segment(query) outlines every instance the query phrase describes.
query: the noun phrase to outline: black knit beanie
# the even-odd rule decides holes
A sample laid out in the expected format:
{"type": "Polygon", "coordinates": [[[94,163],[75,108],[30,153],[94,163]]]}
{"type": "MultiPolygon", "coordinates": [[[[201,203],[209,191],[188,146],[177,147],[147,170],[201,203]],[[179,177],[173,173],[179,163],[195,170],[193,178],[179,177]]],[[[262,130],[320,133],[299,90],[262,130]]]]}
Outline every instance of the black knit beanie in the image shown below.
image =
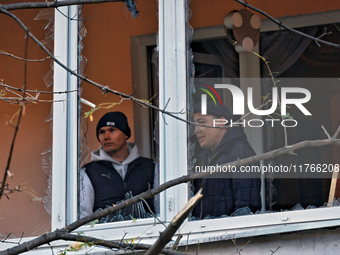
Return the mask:
{"type": "Polygon", "coordinates": [[[105,126],[110,126],[115,127],[124,133],[124,134],[129,137],[126,139],[129,139],[131,135],[131,131],[129,126],[128,123],[126,115],[124,113],[116,111],[117,112],[109,112],[104,115],[103,116],[99,121],[96,128],[96,135],[99,142],[98,133],[100,129],[101,128],[105,126]]]}

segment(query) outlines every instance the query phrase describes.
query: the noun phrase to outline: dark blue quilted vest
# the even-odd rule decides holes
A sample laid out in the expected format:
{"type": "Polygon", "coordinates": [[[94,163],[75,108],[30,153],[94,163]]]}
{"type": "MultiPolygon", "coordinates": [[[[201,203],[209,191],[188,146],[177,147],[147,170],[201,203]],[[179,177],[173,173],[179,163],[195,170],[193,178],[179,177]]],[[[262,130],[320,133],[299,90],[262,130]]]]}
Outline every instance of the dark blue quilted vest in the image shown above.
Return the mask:
{"type": "MultiPolygon", "coordinates": [[[[131,191],[133,196],[137,195],[150,189],[153,187],[154,175],[154,165],[153,160],[146,158],[139,157],[128,165],[128,169],[124,181],[110,162],[106,161],[95,161],[85,165],[86,172],[90,179],[94,189],[95,194],[95,198],[93,212],[101,208],[103,209],[107,206],[111,206],[124,199],[126,193],[131,191]]],[[[146,200],[151,209],[154,211],[154,207],[153,198],[146,200]]],[[[146,212],[149,212],[147,206],[144,206],[146,212]]]]}

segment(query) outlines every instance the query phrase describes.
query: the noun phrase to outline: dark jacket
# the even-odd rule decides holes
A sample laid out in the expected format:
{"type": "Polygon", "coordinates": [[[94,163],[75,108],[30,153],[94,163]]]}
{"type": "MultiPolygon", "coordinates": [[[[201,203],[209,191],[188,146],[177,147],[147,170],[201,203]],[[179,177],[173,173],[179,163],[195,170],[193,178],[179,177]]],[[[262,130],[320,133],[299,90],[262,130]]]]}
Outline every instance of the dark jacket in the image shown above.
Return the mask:
{"type": "MultiPolygon", "coordinates": [[[[147,158],[139,157],[129,164],[124,180],[122,178],[113,166],[111,162],[105,161],[93,161],[85,166],[87,174],[91,181],[95,194],[94,206],[93,211],[95,211],[101,208],[103,209],[125,199],[126,193],[131,191],[133,196],[145,192],[153,187],[154,177],[154,165],[153,160],[147,158]]],[[[146,200],[152,211],[154,211],[154,207],[153,198],[146,200]]],[[[147,206],[144,206],[146,212],[149,212],[147,206]]]]}
{"type": "MultiPolygon", "coordinates": [[[[261,203],[260,195],[261,183],[260,179],[240,178],[206,178],[204,179],[198,179],[194,181],[195,193],[203,186],[203,197],[193,211],[193,216],[199,217],[203,219],[207,214],[217,217],[225,214],[229,215],[239,208],[248,206],[253,212],[261,208],[261,203]]],[[[214,166],[223,164],[245,158],[255,155],[255,153],[248,142],[245,134],[242,128],[238,127],[229,130],[224,136],[220,144],[212,151],[206,149],[201,154],[196,165],[201,166],[214,166]]]]}

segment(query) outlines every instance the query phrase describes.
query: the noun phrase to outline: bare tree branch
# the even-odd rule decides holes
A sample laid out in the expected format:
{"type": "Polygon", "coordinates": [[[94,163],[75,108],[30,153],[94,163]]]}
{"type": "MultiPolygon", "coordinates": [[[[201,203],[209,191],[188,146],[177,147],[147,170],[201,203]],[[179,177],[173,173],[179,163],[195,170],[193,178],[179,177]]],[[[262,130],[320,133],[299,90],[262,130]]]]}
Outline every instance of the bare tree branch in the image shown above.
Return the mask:
{"type": "Polygon", "coordinates": [[[278,246],[274,251],[270,249],[271,253],[272,251],[271,255],[277,252],[281,247],[282,246],[278,246]]]}
{"type": "Polygon", "coordinates": [[[35,103],[39,102],[43,103],[60,102],[67,101],[67,99],[63,100],[41,100],[34,97],[28,97],[24,98],[18,97],[0,97],[0,101],[1,100],[8,102],[10,101],[10,103],[15,104],[19,104],[23,102],[27,103],[32,102],[30,103],[35,103]],[[12,102],[13,101],[15,102],[12,102]]]}
{"type": "MultiPolygon", "coordinates": [[[[272,71],[269,65],[269,63],[264,57],[259,54],[255,52],[252,53],[254,54],[260,58],[262,60],[263,60],[269,72],[271,79],[272,82],[274,87],[277,88],[275,79],[272,71]]],[[[285,142],[285,146],[288,146],[288,139],[287,130],[286,126],[283,126],[285,142]]],[[[277,95],[277,99],[279,103],[280,104],[281,104],[279,94],[277,95]]],[[[284,120],[284,117],[282,115],[280,116],[282,121],[284,120]]]]}
{"type": "Polygon", "coordinates": [[[16,56],[10,53],[6,52],[2,50],[0,50],[0,55],[4,55],[9,56],[16,59],[29,62],[42,62],[48,59],[50,59],[50,57],[49,56],[42,59],[27,59],[16,56]]]}
{"type": "MultiPolygon", "coordinates": [[[[59,94],[70,93],[79,91],[79,89],[67,91],[59,91],[55,92],[51,91],[46,91],[30,90],[26,89],[26,92],[32,93],[47,94],[59,94]]],[[[5,87],[5,89],[9,89],[16,90],[22,92],[23,90],[23,89],[11,86],[4,84],[0,84],[1,87],[5,87]]]]}
{"type": "Polygon", "coordinates": [[[259,13],[266,17],[270,20],[276,24],[281,28],[287,29],[286,30],[299,35],[310,39],[318,43],[319,43],[333,47],[338,48],[340,48],[340,44],[337,44],[322,40],[322,39],[314,37],[299,31],[289,27],[285,25],[280,21],[271,16],[265,12],[259,9],[248,4],[248,3],[241,0],[233,0],[240,4],[259,13]]]}
{"type": "MultiPolygon", "coordinates": [[[[0,255],[7,255],[16,254],[28,251],[41,245],[49,242],[61,233],[69,233],[82,226],[92,221],[103,217],[107,215],[123,209],[141,201],[141,198],[146,199],[151,198],[163,191],[171,187],[199,178],[203,178],[211,174],[208,172],[196,172],[169,181],[164,183],[159,186],[145,192],[137,195],[129,199],[105,209],[94,213],[78,220],[62,229],[58,229],[53,232],[47,233],[32,240],[0,252],[0,255]]],[[[329,139],[316,140],[312,141],[308,140],[294,144],[288,147],[284,147],[265,153],[240,160],[234,161],[220,166],[233,166],[237,167],[253,163],[258,161],[275,157],[289,153],[295,150],[307,147],[318,147],[330,145],[335,145],[340,146],[340,140],[333,136],[333,138],[329,139]]]]}
{"type": "Polygon", "coordinates": [[[2,243],[13,243],[15,242],[5,241],[8,239],[11,234],[10,232],[4,239],[0,241],[2,243]]]}
{"type": "Polygon", "coordinates": [[[53,8],[72,5],[91,4],[101,3],[118,2],[125,2],[125,0],[67,0],[65,1],[53,1],[47,2],[49,1],[43,2],[32,2],[16,3],[12,4],[2,5],[1,8],[8,11],[12,10],[25,9],[48,8],[53,8]]]}
{"type": "MultiPolygon", "coordinates": [[[[200,126],[204,127],[219,128],[230,128],[227,126],[215,126],[217,127],[197,123],[195,122],[188,121],[185,119],[175,115],[173,112],[166,111],[165,109],[161,109],[149,103],[144,100],[138,99],[130,95],[111,89],[107,86],[102,85],[86,77],[81,75],[70,69],[53,56],[48,50],[33,34],[29,32],[27,27],[23,24],[21,20],[13,14],[9,12],[5,9],[0,6],[0,12],[4,13],[12,18],[27,32],[28,36],[32,38],[32,40],[38,44],[42,49],[44,51],[59,65],[67,71],[73,75],[89,83],[90,84],[95,86],[100,89],[105,93],[111,93],[133,101],[140,105],[144,106],[149,107],[163,113],[180,121],[188,124],[200,126]]],[[[315,40],[320,40],[317,38],[313,37],[311,38],[315,40]]],[[[245,3],[239,0],[234,1],[240,1],[240,3],[245,3]]],[[[297,31],[297,33],[304,34],[298,31],[297,31]]],[[[310,37],[309,35],[303,34],[306,36],[310,37]]],[[[79,1],[81,0],[76,0],[79,1]]],[[[340,45],[335,45],[338,46],[340,45]]]]}
{"type": "MultiPolygon", "coordinates": [[[[144,193],[135,196],[127,200],[112,207],[96,212],[77,221],[65,227],[69,232],[70,232],[85,224],[97,219],[125,208],[142,200],[139,198],[147,199],[153,197],[159,193],[167,189],[176,185],[190,181],[199,178],[203,178],[211,174],[202,172],[200,173],[196,172],[169,181],[144,193]]],[[[333,145],[340,142],[340,139],[331,138],[333,139],[316,140],[312,141],[308,140],[294,144],[288,147],[284,147],[265,153],[240,160],[234,161],[220,166],[233,166],[238,167],[244,165],[250,164],[258,161],[275,157],[286,154],[292,151],[303,148],[308,147],[316,147],[329,145],[333,145]]]]}
{"type": "Polygon", "coordinates": [[[331,139],[331,138],[328,132],[324,127],[325,126],[321,126],[324,132],[329,139],[331,139]]]}
{"type": "Polygon", "coordinates": [[[232,239],[232,241],[236,249],[237,250],[233,253],[229,255],[233,255],[239,253],[237,254],[241,255],[240,251],[244,251],[242,250],[251,242],[249,241],[244,245],[240,248],[239,249],[236,243],[236,239],[232,239]]]}
{"type": "Polygon", "coordinates": [[[129,99],[141,105],[152,108],[163,113],[168,115],[176,119],[186,123],[191,124],[203,126],[207,126],[193,122],[189,122],[177,116],[172,113],[165,110],[159,108],[151,104],[144,101],[145,100],[138,99],[130,95],[111,89],[107,86],[104,86],[96,82],[91,80],[86,77],[81,75],[74,71],[70,69],[53,56],[53,54],[34,36],[17,16],[9,12],[5,9],[0,6],[0,12],[1,12],[7,15],[12,18],[21,26],[31,39],[35,42],[59,65],[67,71],[73,75],[89,83],[90,84],[95,86],[100,89],[105,93],[109,92],[122,97],[125,98],[129,99]]]}
{"type": "Polygon", "coordinates": [[[177,250],[178,245],[183,236],[184,235],[180,234],[178,235],[176,240],[171,248],[173,250],[177,250]]]}
{"type": "MultiPolygon", "coordinates": [[[[143,244],[133,244],[135,245],[124,243],[126,242],[117,242],[106,240],[91,237],[79,235],[63,233],[60,233],[58,239],[61,239],[67,241],[74,241],[86,243],[92,243],[90,244],[106,247],[112,249],[123,249],[142,250],[146,250],[150,249],[153,245],[143,244]]],[[[159,252],[161,253],[169,255],[182,255],[183,253],[178,252],[168,249],[163,249],[159,252]]]]}
{"type": "MultiPolygon", "coordinates": [[[[15,130],[12,141],[6,167],[3,179],[1,183],[0,196],[0,201],[4,191],[4,187],[6,186],[6,182],[7,178],[10,174],[10,165],[14,148],[14,146],[16,138],[18,132],[21,119],[23,113],[25,109],[25,106],[24,101],[21,106],[21,108],[16,126],[15,125],[15,130]]],[[[23,98],[25,98],[25,91],[27,83],[27,62],[25,62],[24,65],[24,83],[23,94],[23,98]]],[[[25,52],[25,59],[27,59],[28,51],[28,38],[26,35],[25,52]]],[[[29,30],[27,29],[26,33],[29,33],[29,30]]]]}
{"type": "MultiPolygon", "coordinates": [[[[25,251],[28,251],[43,244],[47,244],[51,242],[56,240],[75,241],[86,243],[92,243],[90,244],[106,247],[112,249],[123,249],[142,250],[146,250],[150,249],[153,245],[141,244],[127,244],[124,242],[118,242],[100,239],[87,236],[78,235],[74,234],[70,234],[65,231],[61,229],[48,234],[44,234],[40,240],[34,239],[34,242],[27,242],[15,247],[23,246],[27,247],[25,251]]],[[[168,255],[182,255],[182,253],[178,252],[168,249],[163,249],[159,252],[168,255]]],[[[5,251],[1,251],[0,254],[16,254],[24,252],[23,250],[13,250],[9,253],[5,253],[9,250],[5,251]]]]}
{"type": "Polygon", "coordinates": [[[182,209],[174,218],[166,229],[161,233],[160,232],[160,236],[158,239],[154,244],[145,254],[146,255],[158,255],[168,242],[170,242],[173,236],[178,229],[186,218],[187,218],[189,214],[193,209],[197,203],[202,197],[202,192],[203,188],[201,188],[194,197],[192,197],[182,209]]]}
{"type": "Polygon", "coordinates": [[[332,138],[332,139],[336,139],[338,136],[340,132],[340,126],[339,126],[336,131],[332,138]]]}
{"type": "Polygon", "coordinates": [[[154,213],[151,209],[149,205],[146,201],[145,199],[141,198],[141,199],[144,203],[148,209],[149,211],[157,221],[161,224],[166,228],[166,226],[154,213]]]}

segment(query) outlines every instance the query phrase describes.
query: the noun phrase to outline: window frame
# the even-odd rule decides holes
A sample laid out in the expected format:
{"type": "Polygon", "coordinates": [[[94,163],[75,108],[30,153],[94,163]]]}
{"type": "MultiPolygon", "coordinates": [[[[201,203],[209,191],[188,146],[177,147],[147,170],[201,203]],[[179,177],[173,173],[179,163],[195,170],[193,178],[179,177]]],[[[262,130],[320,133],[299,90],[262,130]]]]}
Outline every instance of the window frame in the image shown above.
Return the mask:
{"type": "MultiPolygon", "coordinates": [[[[56,94],[53,95],[53,131],[52,154],[52,207],[51,224],[52,231],[58,228],[61,228],[68,224],[77,220],[78,172],[78,95],[77,91],[72,93],[56,94]]],[[[54,27],[54,54],[59,61],[72,70],[77,70],[78,66],[78,23],[77,19],[69,19],[64,16],[75,17],[78,13],[78,5],[66,6],[54,11],[55,16],[54,27]]],[[[58,64],[54,64],[54,81],[53,92],[64,91],[76,91],[78,88],[78,78],[69,73],[58,64]]]]}
{"type": "MultiPolygon", "coordinates": [[[[186,220],[176,234],[189,235],[188,240],[183,241],[182,245],[191,244],[224,240],[235,238],[255,236],[269,234],[285,233],[289,232],[329,227],[339,226],[340,222],[338,215],[340,211],[340,207],[330,207],[305,210],[261,214],[255,215],[223,218],[198,221],[190,221],[186,220]]],[[[323,25],[340,22],[340,10],[334,10],[325,12],[285,17],[284,24],[293,28],[323,25]]],[[[260,78],[260,61],[253,53],[248,54],[240,54],[240,75],[241,79],[250,77],[255,78],[260,78]]],[[[193,41],[226,37],[223,25],[199,28],[194,30],[193,41]]],[[[146,47],[156,45],[155,35],[144,35],[131,37],[134,52],[139,52],[145,51],[146,47]]],[[[245,131],[252,146],[259,144],[261,145],[254,148],[257,153],[263,153],[263,134],[258,132],[252,133],[251,129],[245,131]]],[[[262,20],[261,32],[278,31],[279,27],[268,19],[262,20]]],[[[147,73],[142,74],[133,71],[134,75],[140,79],[145,75],[147,80],[147,73]]],[[[261,88],[259,79],[258,89],[253,91],[258,93],[257,99],[261,97],[261,88]]],[[[143,58],[138,58],[139,63],[147,63],[147,57],[143,58]]],[[[247,90],[247,84],[241,82],[241,90],[247,90]]],[[[182,187],[182,192],[187,192],[188,187],[182,187]]],[[[186,153],[185,149],[181,149],[178,153],[186,153]]],[[[254,51],[259,52],[258,44],[254,51]]],[[[164,218],[169,222],[172,218],[164,218]]],[[[146,87],[139,87],[140,91],[146,87]]],[[[132,55],[132,63],[135,59],[132,55]]],[[[259,101],[254,103],[260,105],[259,101]]],[[[187,174],[183,172],[180,174],[187,174]]]]}
{"type": "MultiPolygon", "coordinates": [[[[78,101],[69,99],[65,96],[55,95],[55,100],[59,99],[68,100],[67,104],[58,102],[54,102],[53,141],[53,171],[52,175],[53,187],[52,202],[52,231],[76,220],[75,214],[76,209],[72,203],[75,194],[74,189],[77,185],[74,175],[78,171],[78,166],[70,163],[64,163],[69,161],[76,162],[78,156],[73,153],[72,148],[77,148],[77,143],[72,138],[77,137],[74,132],[78,125],[72,125],[76,119],[74,114],[78,108],[78,101]]],[[[182,66],[175,65],[176,81],[172,81],[172,87],[168,84],[170,80],[164,78],[160,93],[165,96],[160,101],[160,108],[165,108],[169,111],[177,111],[177,109],[186,109],[186,88],[178,84],[186,84],[186,67],[185,42],[180,51],[176,48],[166,45],[161,46],[160,55],[163,54],[163,66],[159,66],[159,70],[168,70],[169,66],[175,63],[183,63],[182,66]],[[164,59],[172,58],[175,60],[170,64],[164,59]],[[176,99],[167,103],[169,96],[176,99]],[[182,95],[182,99],[177,95],[182,95]]],[[[112,240],[121,240],[123,228],[126,234],[125,239],[138,237],[143,238],[141,234],[145,233],[146,237],[142,242],[152,243],[159,237],[159,231],[164,231],[164,226],[158,223],[153,219],[138,219],[134,221],[128,221],[98,224],[93,227],[85,225],[73,232],[81,232],[96,237],[112,240]]],[[[176,132],[180,130],[186,130],[186,124],[170,117],[159,115],[160,119],[166,118],[167,124],[160,123],[160,137],[164,139],[160,143],[160,155],[161,169],[160,178],[161,184],[176,177],[181,173],[169,172],[167,176],[164,169],[177,162],[177,166],[171,166],[179,169],[182,162],[186,162],[186,155],[177,153],[177,147],[186,146],[186,132],[176,132]],[[174,136],[179,137],[176,145],[173,141],[174,136]],[[169,151],[173,151],[170,156],[169,151]],[[174,134],[174,132],[183,134],[174,134]]],[[[159,31],[159,45],[168,44],[174,36],[180,41],[185,35],[185,24],[186,14],[185,10],[186,0],[166,1],[159,1],[159,17],[163,17],[159,22],[164,28],[159,31]],[[176,20],[172,19],[176,14],[176,20]]],[[[55,11],[55,54],[62,63],[74,70],[72,57],[77,59],[77,49],[70,46],[75,42],[67,19],[55,11]]],[[[182,187],[187,186],[183,184],[165,191],[160,197],[161,208],[172,209],[165,214],[165,209],[161,210],[160,219],[165,222],[173,218],[176,214],[187,202],[187,196],[180,199],[169,199],[170,197],[178,198],[182,187]]],[[[56,64],[54,69],[55,83],[54,91],[64,91],[76,88],[66,71],[56,64]]],[[[141,147],[141,154],[149,148],[141,147]]],[[[65,242],[57,242],[61,247],[65,246],[65,242]]],[[[135,96],[142,96],[137,90],[135,96]]],[[[145,71],[142,66],[136,66],[145,71]]],[[[133,77],[133,85],[136,82],[133,77]]]]}
{"type": "MultiPolygon", "coordinates": [[[[267,234],[282,233],[324,227],[340,226],[338,215],[340,208],[327,208],[299,211],[274,213],[266,214],[198,221],[186,221],[176,234],[190,235],[188,243],[202,242],[267,234]]],[[[68,179],[68,185],[74,181],[66,177],[67,165],[62,163],[73,156],[59,151],[66,151],[66,145],[71,146],[70,142],[66,142],[68,132],[66,122],[70,123],[70,112],[65,112],[65,103],[54,103],[54,119],[53,136],[59,138],[53,140],[53,159],[58,159],[53,161],[53,186],[59,189],[53,188],[52,223],[52,230],[63,227],[66,223],[66,215],[72,215],[75,209],[66,211],[65,198],[70,198],[70,194],[66,190],[66,180],[68,179]],[[64,185],[60,189],[60,184],[64,185]]],[[[92,228],[88,226],[81,227],[76,232],[83,232],[92,236],[104,237],[110,239],[120,240],[122,234],[121,230],[125,229],[127,239],[138,236],[146,243],[153,243],[158,237],[159,232],[165,228],[161,225],[155,223],[154,219],[140,219],[142,220],[100,224],[92,228]],[[144,238],[141,233],[145,234],[144,238]]],[[[179,167],[177,172],[173,172],[169,175],[164,175],[165,169],[169,168],[169,162],[187,162],[186,157],[187,146],[179,146],[179,140],[172,139],[176,134],[172,131],[187,130],[177,120],[170,124],[171,119],[167,117],[168,126],[163,123],[160,143],[163,143],[161,161],[161,183],[187,173],[187,167],[179,167]],[[174,152],[171,158],[167,153],[170,148],[174,152]],[[178,126],[169,133],[169,127],[178,126]],[[176,155],[181,157],[174,160],[176,155]],[[168,148],[164,147],[165,142],[168,148]]],[[[161,199],[161,219],[168,223],[187,201],[187,196],[178,199],[183,192],[187,193],[187,185],[183,184],[163,192],[161,199]]],[[[318,25],[336,22],[340,22],[339,11],[330,11],[332,12],[302,15],[297,17],[287,17],[284,22],[294,28],[299,27],[318,25]]],[[[131,38],[132,52],[137,50],[138,62],[146,62],[146,47],[157,44],[155,35],[145,35],[131,38]]],[[[222,25],[209,28],[196,29],[192,40],[222,37],[226,36],[222,25]]],[[[55,74],[55,91],[72,89],[67,81],[67,73],[56,65],[54,70],[55,74]]],[[[177,56],[178,48],[167,49],[166,39],[163,39],[164,44],[158,44],[163,55],[163,75],[167,72],[166,59],[170,56],[186,61],[184,56],[177,56]]],[[[163,100],[160,105],[164,107],[170,92],[174,92],[171,98],[176,98],[178,104],[175,108],[176,111],[182,107],[177,108],[181,101],[178,91],[184,88],[178,85],[175,90],[172,86],[170,91],[165,89],[161,93],[163,100]]],[[[66,45],[59,42],[54,54],[60,57],[61,62],[68,63],[66,56],[70,56],[66,45]]],[[[135,60],[132,56],[133,80],[140,79],[144,82],[146,77],[145,72],[145,67],[140,67],[139,71],[135,72],[135,60]]],[[[65,36],[64,31],[68,31],[68,25],[62,22],[56,22],[57,26],[55,33],[56,38],[65,36]]],[[[278,28],[268,20],[264,20],[260,32],[274,31],[278,28]]],[[[166,33],[173,24],[167,20],[160,20],[160,28],[162,22],[164,37],[166,33]]],[[[180,31],[178,37],[184,33],[184,23],[178,23],[176,29],[180,31]]],[[[173,86],[177,86],[179,79],[186,80],[186,74],[181,73],[173,86]]],[[[170,20],[173,13],[182,10],[174,10],[175,6],[166,6],[174,11],[167,14],[170,20]]],[[[248,61],[239,59],[241,68],[246,68],[248,61]]],[[[169,87],[169,81],[163,78],[162,88],[169,87]]],[[[55,100],[66,99],[61,95],[55,95],[55,100]]],[[[186,132],[181,133],[182,141],[186,141],[186,132]]],[[[66,242],[59,242],[58,247],[64,247],[66,242]]],[[[182,67],[175,70],[179,72],[186,69],[182,67]]],[[[138,86],[138,89],[142,90],[147,86],[138,86]]],[[[69,105],[71,112],[73,107],[69,105]]],[[[160,1],[160,5],[165,3],[160,1]]],[[[164,117],[160,114],[160,119],[164,117]]]]}
{"type": "MultiPolygon", "coordinates": [[[[76,106],[68,103],[68,94],[53,94],[53,125],[52,158],[52,210],[51,219],[52,231],[56,229],[65,226],[67,218],[66,203],[67,193],[66,186],[67,175],[71,175],[70,171],[68,171],[67,162],[71,155],[68,150],[71,145],[67,143],[68,136],[68,119],[71,113],[70,110],[76,106]],[[60,102],[57,100],[63,100],[60,102]]],[[[59,61],[68,67],[68,59],[70,53],[68,50],[69,38],[68,30],[69,26],[69,20],[61,15],[62,14],[55,10],[54,49],[54,54],[59,61]]],[[[54,64],[54,80],[53,91],[68,91],[69,83],[67,71],[57,64],[54,64]]],[[[67,7],[63,7],[59,10],[64,14],[68,14],[69,8],[67,7]]]]}

